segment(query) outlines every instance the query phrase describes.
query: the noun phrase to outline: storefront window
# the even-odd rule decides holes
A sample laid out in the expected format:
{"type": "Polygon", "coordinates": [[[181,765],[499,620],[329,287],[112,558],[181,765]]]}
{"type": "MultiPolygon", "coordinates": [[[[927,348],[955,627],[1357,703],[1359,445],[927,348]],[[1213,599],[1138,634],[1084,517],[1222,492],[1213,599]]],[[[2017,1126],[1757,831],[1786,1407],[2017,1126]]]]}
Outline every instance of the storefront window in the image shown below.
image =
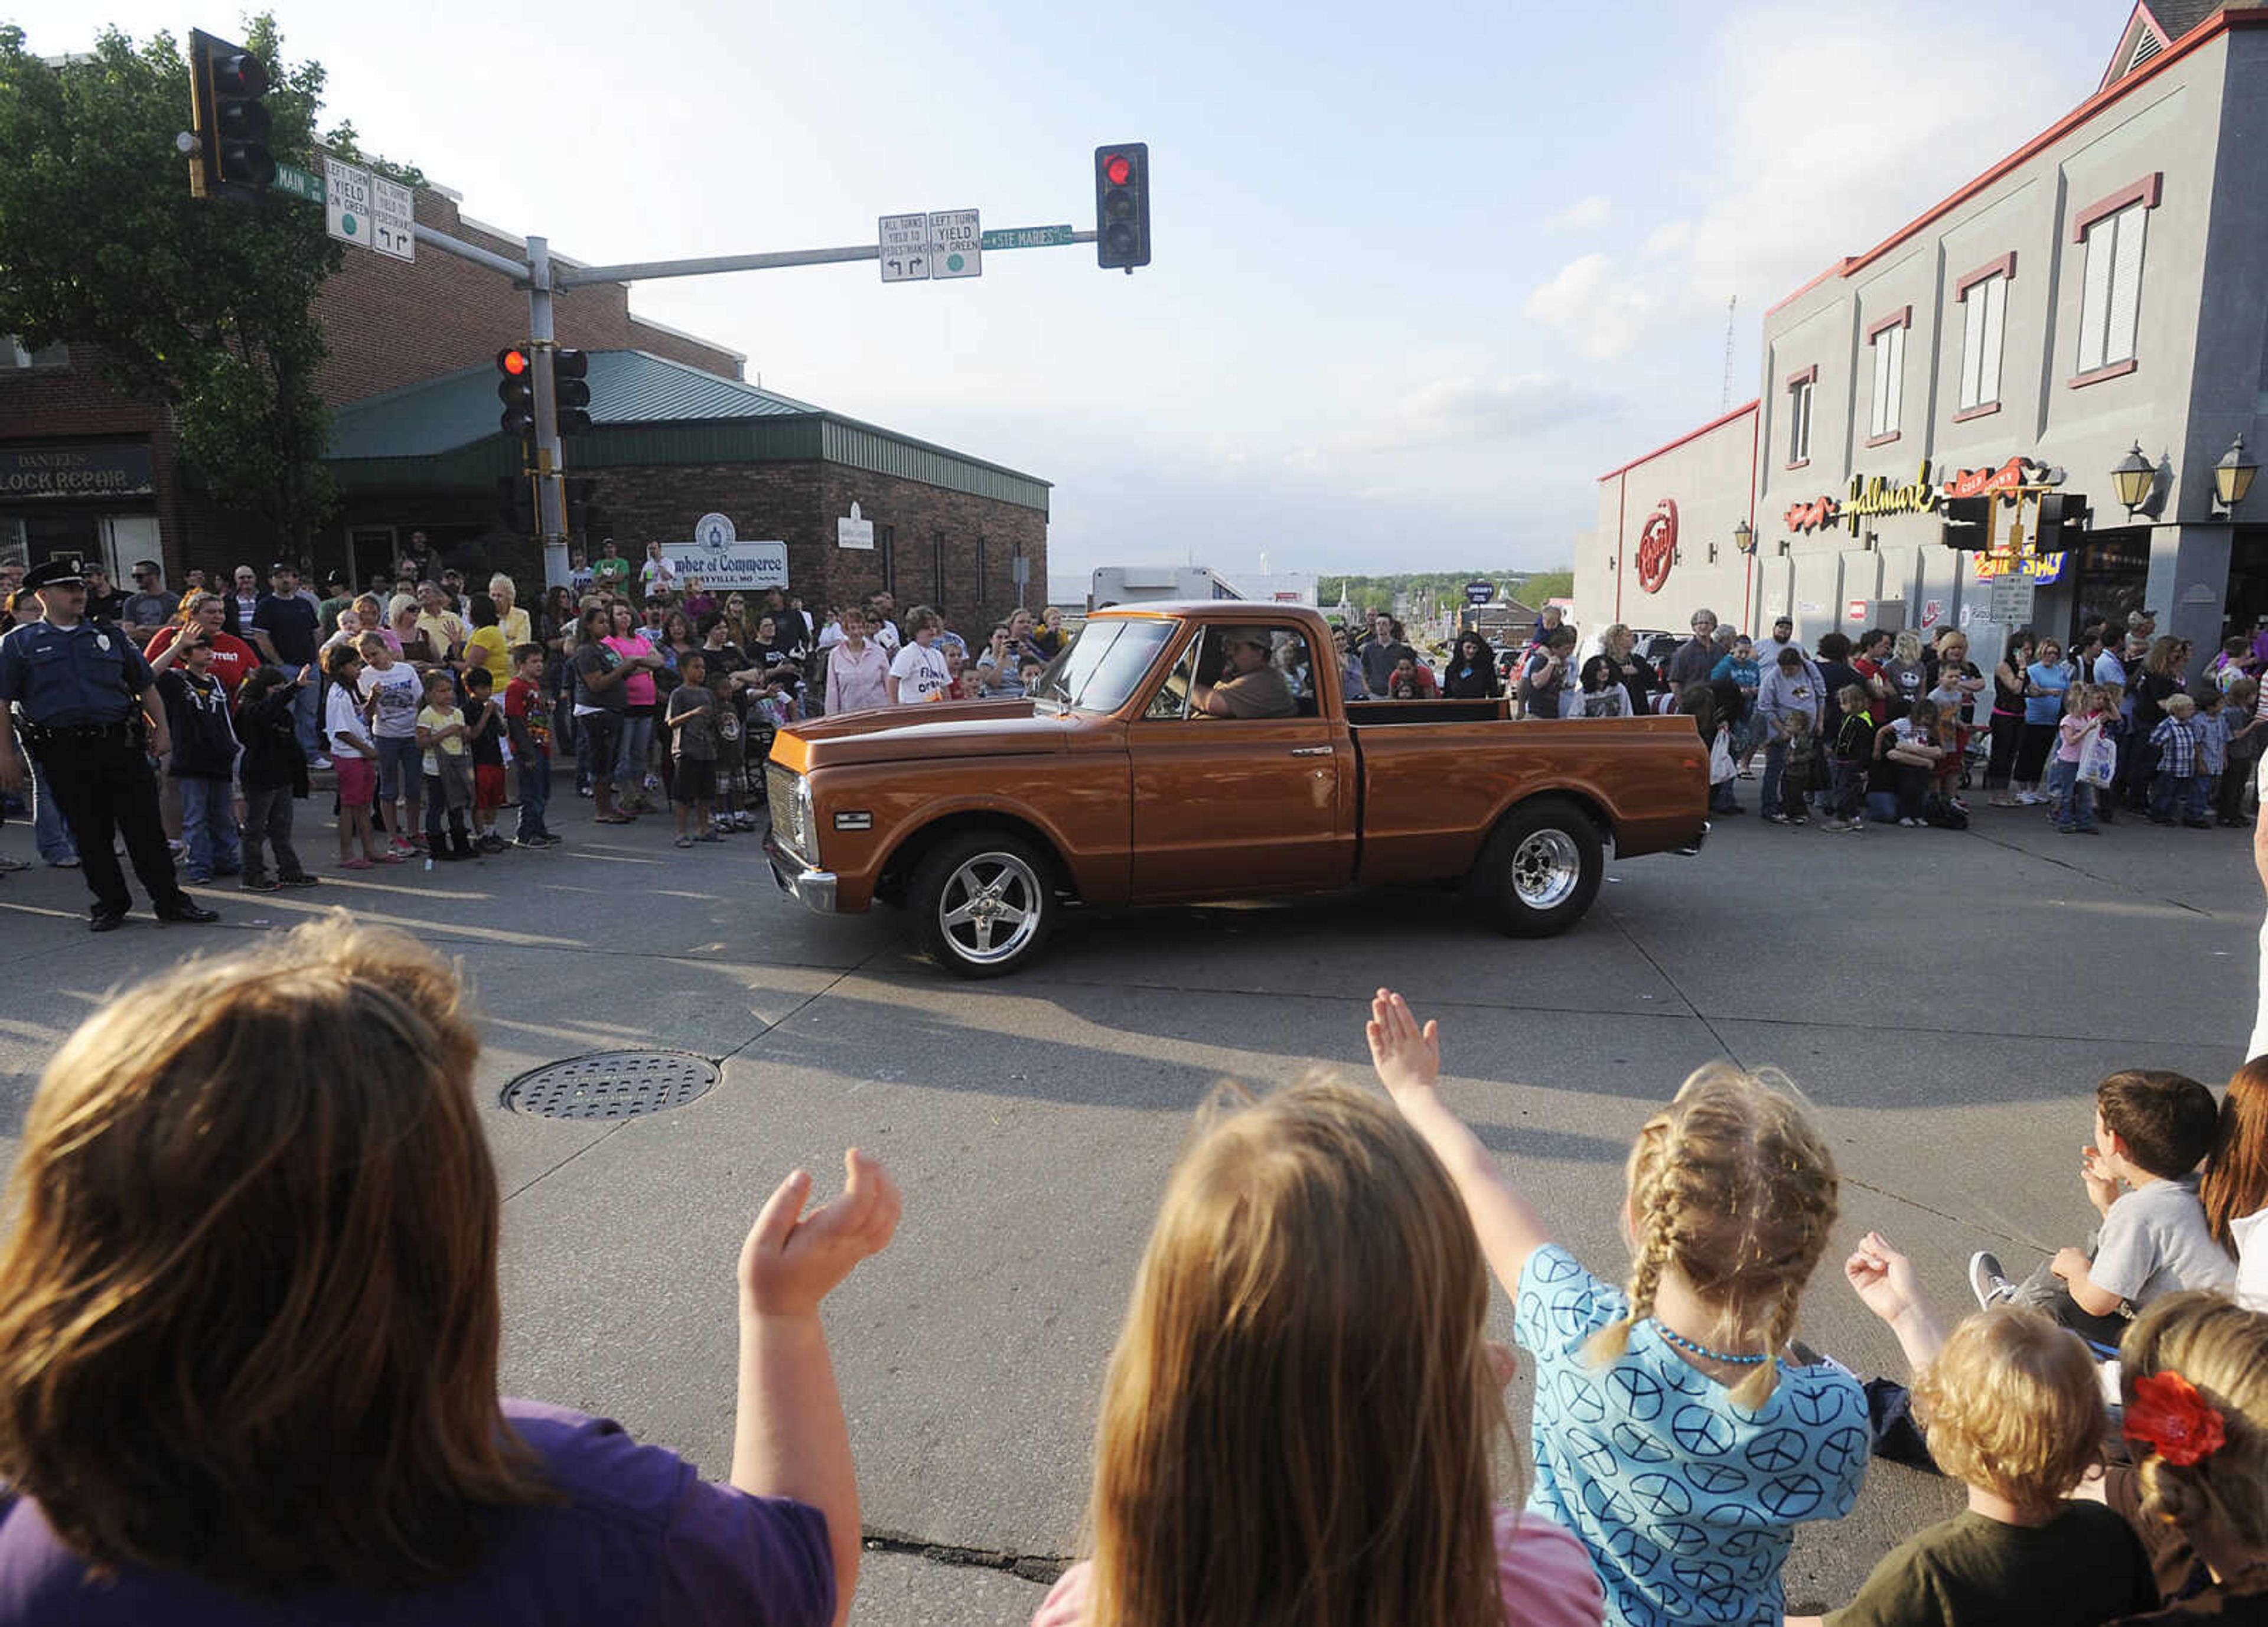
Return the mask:
{"type": "Polygon", "coordinates": [[[2149,563],[2147,532],[2102,536],[2074,551],[2077,572],[2074,619],[2066,634],[2075,634],[2080,625],[2097,617],[2123,630],[2129,612],[2144,607],[2149,563]]]}

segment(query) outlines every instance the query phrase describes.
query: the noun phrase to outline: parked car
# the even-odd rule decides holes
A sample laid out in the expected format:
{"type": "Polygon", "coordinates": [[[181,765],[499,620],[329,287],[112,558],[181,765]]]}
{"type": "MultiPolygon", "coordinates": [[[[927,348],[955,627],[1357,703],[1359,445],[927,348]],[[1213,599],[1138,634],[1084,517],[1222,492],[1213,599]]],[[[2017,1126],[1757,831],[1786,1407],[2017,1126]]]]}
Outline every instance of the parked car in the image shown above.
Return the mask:
{"type": "Polygon", "coordinates": [[[780,730],[765,771],[773,822],[767,850],[780,887],[819,912],[863,913],[878,899],[908,908],[937,961],[962,976],[995,976],[1031,962],[1068,908],[1190,902],[1401,883],[1457,883],[1481,912],[1516,937],[1557,933],[1583,916],[1599,890],[1608,845],[1621,858],[1697,847],[1706,831],[1707,757],[1687,718],[1511,721],[1506,700],[1343,703],[1326,623],[1315,610],[1278,604],[1196,601],[1117,607],[1092,615],[1024,700],[941,703],[829,716],[780,730]]]}

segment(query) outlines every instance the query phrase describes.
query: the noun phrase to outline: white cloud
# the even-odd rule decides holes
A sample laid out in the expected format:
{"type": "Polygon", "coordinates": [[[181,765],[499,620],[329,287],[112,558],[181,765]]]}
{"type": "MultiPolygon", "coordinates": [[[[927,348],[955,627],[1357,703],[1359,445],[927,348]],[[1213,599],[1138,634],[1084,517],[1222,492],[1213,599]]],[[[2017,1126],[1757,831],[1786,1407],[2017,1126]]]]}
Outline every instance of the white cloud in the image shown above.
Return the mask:
{"type": "Polygon", "coordinates": [[[1538,434],[1571,422],[1609,413],[1618,406],[1613,400],[1556,375],[1535,373],[1489,380],[1468,377],[1445,378],[1405,393],[1381,422],[1343,437],[1342,446],[1351,452],[1395,452],[1485,445],[1538,434]]]}
{"type": "Polygon", "coordinates": [[[1602,195],[1592,194],[1582,198],[1547,220],[1544,228],[1547,232],[1561,233],[1594,231],[1607,223],[1611,214],[1611,202],[1602,195]]]}
{"type": "Polygon", "coordinates": [[[1636,345],[1649,326],[1660,297],[1641,280],[1620,276],[1609,256],[1594,251],[1567,263],[1548,282],[1533,290],[1522,306],[1525,315],[1563,334],[1579,354],[1592,360],[1623,357],[1636,345]]]}

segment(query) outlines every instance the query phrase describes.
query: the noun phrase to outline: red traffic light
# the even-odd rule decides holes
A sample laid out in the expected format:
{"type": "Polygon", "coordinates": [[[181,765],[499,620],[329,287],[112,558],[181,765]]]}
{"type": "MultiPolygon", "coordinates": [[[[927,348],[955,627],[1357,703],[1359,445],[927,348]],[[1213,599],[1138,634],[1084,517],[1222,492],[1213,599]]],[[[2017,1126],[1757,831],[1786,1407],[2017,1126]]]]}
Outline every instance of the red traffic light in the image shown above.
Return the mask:
{"type": "Polygon", "coordinates": [[[497,366],[499,372],[511,378],[519,378],[529,372],[532,365],[530,357],[525,350],[515,348],[508,348],[498,352],[497,358],[497,366]]]}
{"type": "Polygon", "coordinates": [[[1104,173],[1109,183],[1114,186],[1125,186],[1133,175],[1133,165],[1128,156],[1123,153],[1113,153],[1105,158],[1104,173]]]}

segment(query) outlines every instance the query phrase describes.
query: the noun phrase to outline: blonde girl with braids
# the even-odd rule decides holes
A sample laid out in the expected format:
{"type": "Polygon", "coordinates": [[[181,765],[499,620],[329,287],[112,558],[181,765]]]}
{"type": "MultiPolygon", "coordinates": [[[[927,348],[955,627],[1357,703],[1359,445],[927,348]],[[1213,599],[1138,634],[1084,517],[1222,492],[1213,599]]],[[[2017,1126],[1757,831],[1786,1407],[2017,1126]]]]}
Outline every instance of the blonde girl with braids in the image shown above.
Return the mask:
{"type": "Polygon", "coordinates": [[[1490,1282],[1477,1239],[1447,1174],[1410,1125],[1372,1093],[1309,1082],[1256,1102],[1228,1086],[1211,1101],[1169,1180],[1105,1380],[1085,1542],[1091,1557],[1065,1572],[1033,1617],[1036,1627],[1598,1627],[1601,1587],[1582,1544],[1548,1520],[1496,1502],[1518,1464],[1500,1391],[1513,1374],[1512,1353],[1484,1338],[1490,1282]]]}
{"type": "Polygon", "coordinates": [[[2124,1336],[2121,1353],[2124,1426],[2140,1490],[2140,1520],[2177,1527],[2211,1572],[2211,1583],[2200,1592],[2154,1613],[2124,1618],[2117,1627],[2210,1620],[2231,1625],[2268,1623],[2268,1314],[2244,1309],[2216,1292],[2198,1291],[2168,1295],[2144,1309],[2124,1336]]]}
{"type": "Polygon", "coordinates": [[[1778,1623],[1784,1604],[1779,1574],[1797,1524],[1848,1513],[1863,1476],[1870,1440],[1864,1394],[1847,1371],[1784,1358],[1803,1288],[1825,1248],[1837,1212],[1837,1182],[1831,1154],[1783,1081],[1757,1078],[1720,1063],[1700,1069],[1643,1128],[1629,1158],[1623,1221],[1634,1256],[1627,1291],[1596,1277],[1550,1239],[1542,1218],[1440,1093],[1437,1025],[1419,1026],[1401,995],[1380,990],[1366,1031],[1374,1064],[1395,1103],[1451,1174],[1494,1274],[1514,1302],[1516,1338],[1536,1359],[1532,1441],[1536,1473],[1528,1507],[1581,1537],[1605,1587],[1608,1621],[1631,1627],[1669,1627],[1682,1623],[1778,1623]]]}

